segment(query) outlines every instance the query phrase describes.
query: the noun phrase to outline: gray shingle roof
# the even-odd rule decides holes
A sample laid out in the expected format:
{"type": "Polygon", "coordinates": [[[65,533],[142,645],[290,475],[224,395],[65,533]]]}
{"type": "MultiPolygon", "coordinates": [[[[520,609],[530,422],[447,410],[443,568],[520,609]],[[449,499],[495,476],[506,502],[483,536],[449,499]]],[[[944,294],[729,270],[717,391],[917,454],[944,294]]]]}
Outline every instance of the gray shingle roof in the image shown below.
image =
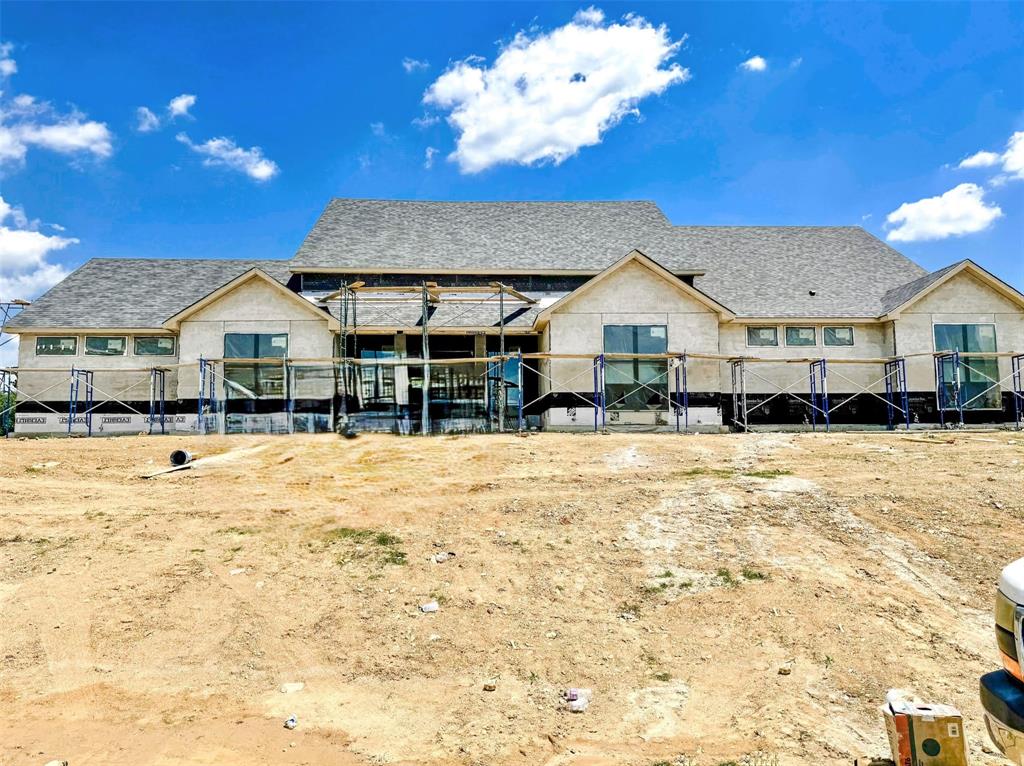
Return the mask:
{"type": "Polygon", "coordinates": [[[928,274],[925,270],[860,227],[676,227],[679,249],[688,260],[700,263],[708,273],[695,278],[694,285],[741,316],[816,317],[868,317],[883,314],[883,298],[887,291],[928,274]]]}
{"type": "Polygon", "coordinates": [[[87,262],[14,317],[7,325],[13,332],[33,327],[102,328],[159,328],[164,321],[236,277],[254,268],[259,268],[282,283],[287,283],[290,274],[285,260],[120,259],[94,259],[87,262]]]}
{"type": "Polygon", "coordinates": [[[567,271],[598,273],[636,248],[675,274],[705,270],[694,285],[741,316],[876,316],[883,312],[883,296],[893,288],[924,276],[928,272],[859,227],[672,226],[654,202],[441,202],[332,199],[290,264],[294,270],[343,269],[366,273],[377,271],[465,271],[477,273],[567,271]]]}
{"type": "MultiPolygon", "coordinates": [[[[432,307],[428,319],[428,327],[433,330],[449,327],[498,327],[500,320],[498,299],[488,296],[486,301],[442,302],[432,307]]],[[[383,302],[364,299],[357,302],[355,321],[360,329],[369,326],[407,328],[421,327],[422,307],[417,298],[383,302]]],[[[542,309],[568,293],[562,292],[535,292],[526,294],[538,303],[531,304],[506,298],[504,316],[506,328],[523,329],[532,328],[537,316],[542,309]]],[[[340,301],[333,300],[327,303],[330,313],[341,320],[340,301]]],[[[350,312],[349,325],[351,329],[353,319],[350,312]]]]}
{"type": "Polygon", "coordinates": [[[335,199],[330,202],[290,263],[298,271],[329,269],[410,271],[525,272],[562,271],[596,273],[633,250],[639,248],[654,258],[672,256],[672,227],[654,202],[436,202],[335,199]]]}
{"type": "Polygon", "coordinates": [[[900,306],[956,268],[967,261],[960,261],[946,267],[930,273],[909,282],[887,291],[883,296],[882,303],[882,312],[887,313],[900,306]]]}

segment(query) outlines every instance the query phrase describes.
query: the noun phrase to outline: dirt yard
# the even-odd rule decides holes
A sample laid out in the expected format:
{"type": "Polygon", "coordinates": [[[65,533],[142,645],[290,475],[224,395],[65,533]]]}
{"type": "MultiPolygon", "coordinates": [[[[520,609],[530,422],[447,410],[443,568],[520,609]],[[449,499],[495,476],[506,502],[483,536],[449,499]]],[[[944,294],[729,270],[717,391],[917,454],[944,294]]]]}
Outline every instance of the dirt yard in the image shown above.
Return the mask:
{"type": "Polygon", "coordinates": [[[854,756],[887,754],[879,707],[889,687],[905,687],[963,710],[974,764],[999,764],[985,738],[976,691],[978,676],[997,665],[991,610],[1001,566],[1024,553],[1024,434],[944,433],[929,435],[540,435],[419,439],[382,436],[149,438],[0,440],[0,764],[16,766],[66,758],[72,766],[219,764],[541,764],[565,766],[741,763],[758,751],[781,764],[852,764],[854,756]],[[224,456],[190,470],[142,480],[182,445],[200,456],[224,456]],[[589,710],[571,714],[560,704],[560,691],[569,686],[594,689],[589,710]],[[440,610],[423,614],[418,607],[433,599],[440,610]],[[457,554],[442,564],[431,559],[443,551],[457,554]]]}

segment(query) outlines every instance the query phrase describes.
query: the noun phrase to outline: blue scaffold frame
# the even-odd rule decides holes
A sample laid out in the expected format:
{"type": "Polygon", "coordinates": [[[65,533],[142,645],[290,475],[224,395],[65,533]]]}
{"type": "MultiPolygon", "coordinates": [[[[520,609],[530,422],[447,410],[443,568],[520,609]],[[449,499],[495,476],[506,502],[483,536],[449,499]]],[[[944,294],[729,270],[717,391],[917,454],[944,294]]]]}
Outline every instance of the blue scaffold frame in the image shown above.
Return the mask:
{"type": "Polygon", "coordinates": [[[907,383],[906,360],[901,357],[886,362],[884,367],[888,424],[888,431],[896,430],[896,422],[895,413],[898,409],[903,414],[906,428],[909,432],[911,425],[911,421],[907,383]],[[896,404],[897,398],[901,404],[896,404]]]}
{"type": "Polygon", "coordinates": [[[81,384],[85,383],[85,409],[84,414],[86,425],[87,435],[92,436],[92,417],[94,393],[93,379],[94,373],[90,370],[72,367],[69,397],[67,434],[71,435],[74,422],[78,412],[78,406],[81,393],[81,384]]]}
{"type": "Polygon", "coordinates": [[[150,397],[148,421],[148,432],[151,436],[154,431],[154,424],[158,416],[161,435],[166,433],[166,370],[162,368],[152,368],[150,372],[150,397]]]}

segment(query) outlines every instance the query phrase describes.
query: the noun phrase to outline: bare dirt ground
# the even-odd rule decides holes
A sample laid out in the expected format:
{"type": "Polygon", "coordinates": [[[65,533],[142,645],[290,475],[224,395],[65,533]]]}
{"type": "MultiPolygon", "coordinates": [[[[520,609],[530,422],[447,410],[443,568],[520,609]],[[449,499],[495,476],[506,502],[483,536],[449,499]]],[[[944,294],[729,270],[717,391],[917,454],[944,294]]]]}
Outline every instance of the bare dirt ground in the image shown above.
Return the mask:
{"type": "Polygon", "coordinates": [[[879,707],[889,687],[905,687],[963,710],[974,764],[1003,763],[987,749],[976,691],[978,676],[997,665],[991,609],[999,568],[1024,553],[1024,434],[943,433],[931,435],[544,435],[420,439],[377,436],[146,438],[0,441],[0,764],[39,766],[57,757],[77,766],[216,764],[530,764],[593,766],[687,762],[716,766],[762,750],[787,764],[851,764],[855,756],[887,753],[879,707]],[[179,445],[199,455],[230,454],[194,469],[143,481],[179,445]],[[568,685],[594,689],[593,703],[582,715],[565,711],[558,695],[568,685]],[[431,615],[417,608],[434,598],[441,608],[431,615]],[[443,564],[430,559],[445,550],[458,554],[443,564]],[[306,685],[296,693],[279,690],[288,681],[306,685]],[[281,725],[293,713],[299,721],[293,732],[281,725]]]}

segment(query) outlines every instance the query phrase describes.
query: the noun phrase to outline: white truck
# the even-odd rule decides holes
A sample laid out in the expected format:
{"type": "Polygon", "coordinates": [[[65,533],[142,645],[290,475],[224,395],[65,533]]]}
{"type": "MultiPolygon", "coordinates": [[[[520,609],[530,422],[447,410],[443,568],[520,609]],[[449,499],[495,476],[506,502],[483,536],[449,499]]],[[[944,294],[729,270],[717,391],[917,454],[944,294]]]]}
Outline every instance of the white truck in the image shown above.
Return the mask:
{"type": "Polygon", "coordinates": [[[1004,669],[988,673],[980,679],[980,693],[989,735],[995,745],[1014,763],[1024,766],[1024,557],[1006,567],[1001,574],[996,604],[996,638],[1004,669]]]}

